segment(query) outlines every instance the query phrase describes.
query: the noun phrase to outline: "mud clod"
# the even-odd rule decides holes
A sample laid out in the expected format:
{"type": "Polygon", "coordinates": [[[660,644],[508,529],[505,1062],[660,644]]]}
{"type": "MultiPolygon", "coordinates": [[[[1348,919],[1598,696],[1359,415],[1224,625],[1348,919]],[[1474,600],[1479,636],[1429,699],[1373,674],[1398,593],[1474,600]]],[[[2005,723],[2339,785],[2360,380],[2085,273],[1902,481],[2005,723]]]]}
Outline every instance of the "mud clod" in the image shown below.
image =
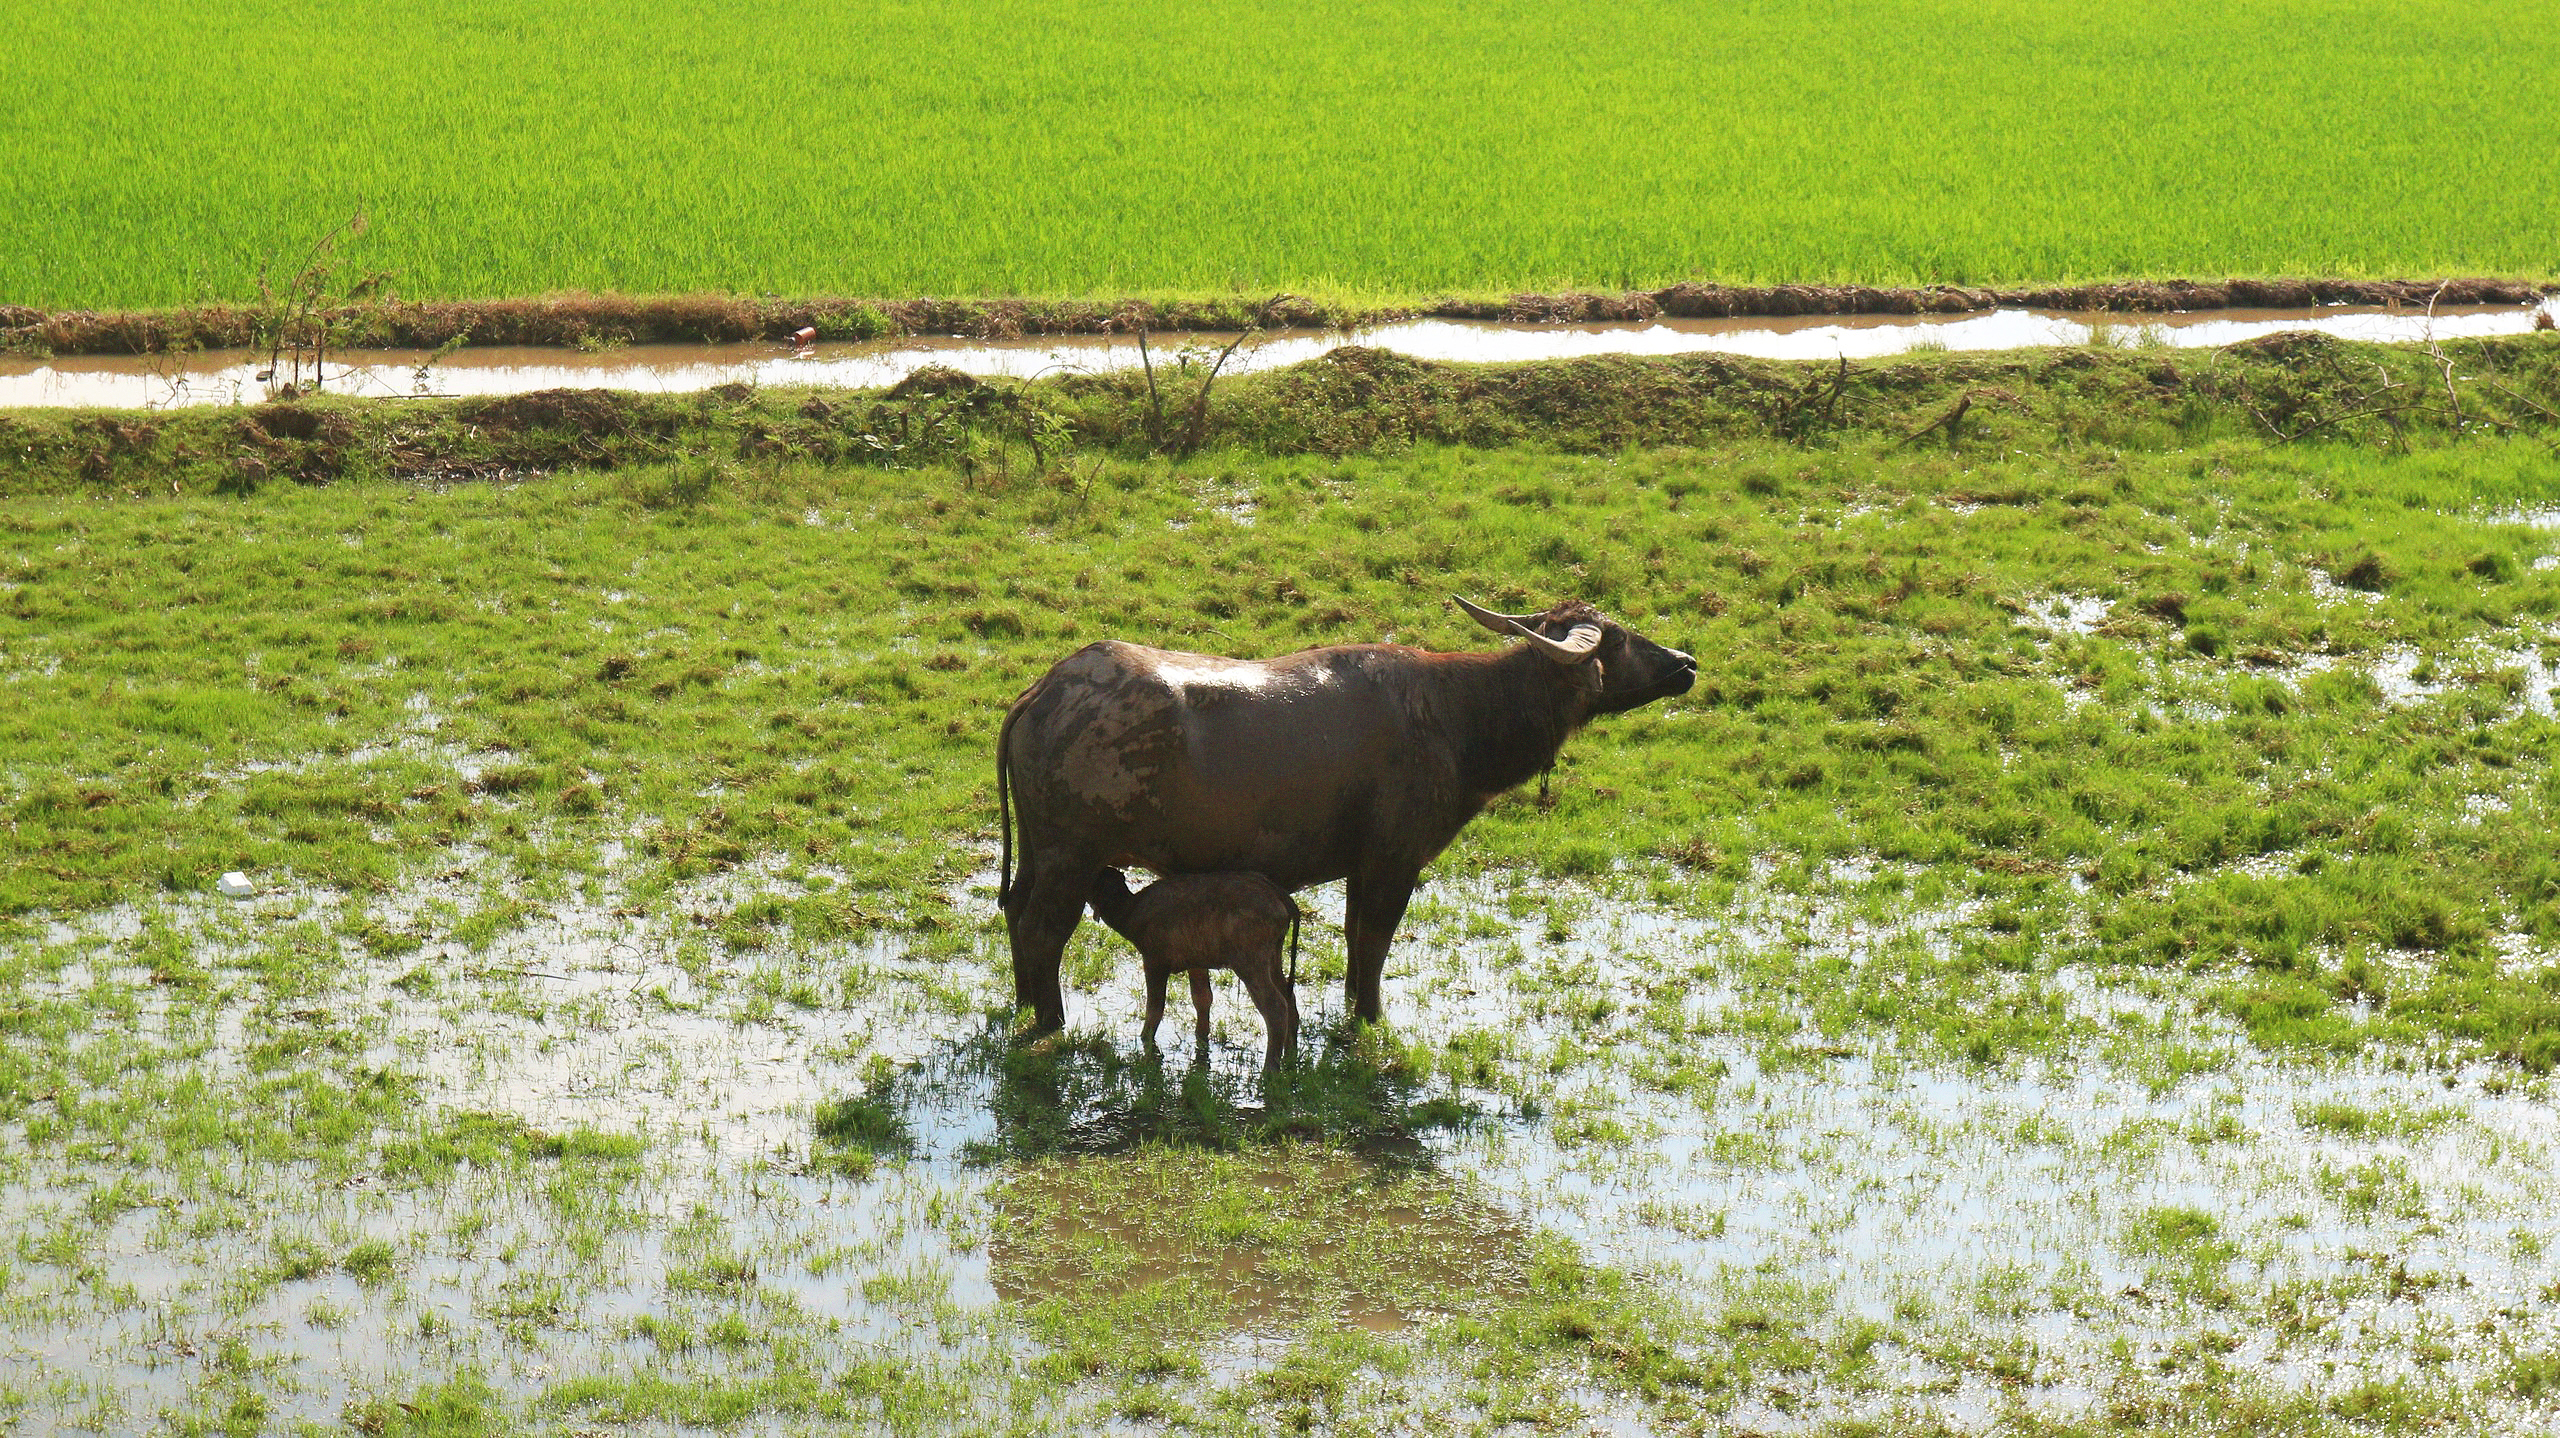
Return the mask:
{"type": "Polygon", "coordinates": [[[989,387],[986,381],[961,371],[941,366],[928,366],[912,373],[885,392],[885,398],[891,400],[951,394],[971,394],[989,387]]]}
{"type": "Polygon", "coordinates": [[[318,412],[298,405],[281,403],[258,406],[251,411],[250,418],[265,435],[274,438],[309,440],[319,433],[322,418],[318,412]]]}
{"type": "Polygon", "coordinates": [[[590,436],[619,436],[632,431],[633,397],[601,389],[577,390],[561,389],[532,392],[464,405],[458,412],[459,419],[492,431],[563,430],[590,436]]]}
{"type": "Polygon", "coordinates": [[[2309,330],[2286,330],[2233,344],[2230,349],[2235,352],[2292,366],[2333,354],[2339,349],[2341,343],[2332,336],[2309,330]]]}

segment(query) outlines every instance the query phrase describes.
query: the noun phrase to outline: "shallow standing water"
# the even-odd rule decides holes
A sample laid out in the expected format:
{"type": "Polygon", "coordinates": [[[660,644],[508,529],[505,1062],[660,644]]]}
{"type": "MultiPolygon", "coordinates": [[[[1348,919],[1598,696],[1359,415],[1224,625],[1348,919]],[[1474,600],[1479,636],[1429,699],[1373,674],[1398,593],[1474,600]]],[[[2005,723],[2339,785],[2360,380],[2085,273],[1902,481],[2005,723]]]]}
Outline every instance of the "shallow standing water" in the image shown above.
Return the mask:
{"type": "MultiPolygon", "coordinates": [[[[1786,968],[1945,946],[1975,917],[1967,903],[1912,904],[1892,864],[1833,863],[1800,888],[1756,880],[1718,915],[1514,875],[1434,882],[1419,894],[1387,986],[1400,1025],[1497,1054],[1484,1084],[1461,1087],[1480,1119],[1427,1137],[1424,1165],[1471,1190],[1488,1252],[1531,1227],[1572,1238],[1605,1263],[1664,1276],[1708,1310],[1816,1334],[1885,1333],[1855,1380],[1810,1378],[1746,1396],[1733,1421],[1770,1432],[1831,1420],[1931,1418],[1963,1431],[2091,1411],[2129,1363],[2167,1373],[2205,1343],[2236,1377],[2325,1394],[2429,1372],[2482,1383],[2503,1352],[2560,1338],[2539,1297],[2560,1275],[2549,1219],[2560,1124],[2543,1098],[2478,1071],[2272,1058],[2169,994],[2048,974],[2081,1036],[2045,1058],[1996,1070],[1949,1065],[1883,1028],[1826,1044],[1767,996],[1786,968]],[[2447,1351],[2456,1331],[2497,1337],[2447,1351]]],[[[1056,1279],[987,1237],[1018,1165],[983,1153],[1005,1124],[986,1018],[1001,976],[992,932],[977,965],[917,964],[892,942],[726,961],[871,997],[760,1014],[694,982],[680,927],[621,915],[610,893],[537,922],[479,955],[446,943],[389,963],[359,962],[310,1023],[343,1026],[360,1062],[417,1073],[435,1107],[560,1132],[637,1130],[648,1154],[628,1178],[579,1193],[465,1163],[439,1189],[402,1193],[245,1170],[229,1194],[161,1198],[90,1228],[118,1160],[44,1158],[0,1181],[0,1209],[32,1248],[0,1335],[0,1375],[65,1424],[116,1429],[201,1394],[233,1352],[274,1374],[270,1413],[329,1421],[350,1394],[399,1393],[465,1366],[524,1401],[574,1374],[738,1382],[756,1372],[756,1351],[684,1339],[736,1305],[825,1352],[875,1352],[937,1373],[990,1422],[1026,1350],[1003,1316],[1056,1279]],[[809,1168],[811,1106],[858,1088],[874,1059],[904,1068],[914,1155],[857,1182],[809,1168]],[[381,1276],[336,1258],[367,1238],[389,1245],[381,1276]],[[305,1251],[332,1260],[310,1274],[278,1266],[305,1251]],[[54,1243],[77,1243],[80,1267],[55,1268],[54,1243]]],[[[319,892],[234,907],[215,900],[61,926],[46,945],[34,998],[141,994],[134,1038],[186,1047],[209,1077],[255,1072],[246,1012],[181,1018],[124,957],[143,929],[175,922],[206,952],[245,955],[342,902],[319,892]]],[[[1247,1373],[1297,1320],[1285,1304],[1239,1306],[1241,1328],[1198,1335],[1211,1373],[1247,1373]]],[[[1070,1025],[1122,1043],[1140,1006],[1134,963],[1072,993],[1070,1025]]],[[[1251,1008],[1228,999],[1210,1069],[1241,1084],[1260,1046],[1251,1008]]],[[[383,909],[399,922],[482,902],[467,890],[430,884],[383,909]]],[[[679,911],[771,885],[752,871],[687,894],[679,911]]],[[[1338,985],[1308,981],[1309,1034],[1340,1018],[1338,985]]],[[[1318,894],[1311,926],[1335,968],[1339,900],[1318,894]]],[[[986,926],[990,884],[955,889],[961,912],[986,926]]],[[[1166,1068],[1194,1057],[1175,1033],[1166,1068]]]]}
{"type": "MultiPolygon", "coordinates": [[[[1533,325],[1424,319],[1351,332],[1279,331],[1255,339],[1227,360],[1226,372],[1248,372],[1304,362],[1348,343],[1451,362],[1512,362],[1616,354],[1718,353],[1773,359],[1871,359],[1925,349],[1973,352],[2101,343],[2191,348],[2220,346],[2286,330],[2313,330],[2360,342],[2412,342],[2526,333],[2538,312],[2560,316],[2560,296],[2535,307],[2479,306],[2425,311],[2343,308],[2096,315],[2009,309],[1959,315],[1890,315],[1652,321],[1639,324],[1533,325]]],[[[592,354],[550,348],[467,348],[433,363],[425,352],[351,351],[326,361],[324,389],[373,396],[500,395],[567,387],[682,394],[734,383],[880,389],[932,365],[988,376],[1030,378],[1053,372],[1130,370],[1143,363],[1135,337],[1103,335],[984,341],[951,338],[820,345],[801,354],[775,344],[633,345],[592,354]]],[[[68,357],[46,361],[0,360],[0,407],[87,406],[141,408],[252,403],[270,397],[263,356],[240,350],[186,355],[68,357]]],[[[1208,363],[1233,335],[1190,334],[1150,340],[1154,364],[1208,363]]]]}

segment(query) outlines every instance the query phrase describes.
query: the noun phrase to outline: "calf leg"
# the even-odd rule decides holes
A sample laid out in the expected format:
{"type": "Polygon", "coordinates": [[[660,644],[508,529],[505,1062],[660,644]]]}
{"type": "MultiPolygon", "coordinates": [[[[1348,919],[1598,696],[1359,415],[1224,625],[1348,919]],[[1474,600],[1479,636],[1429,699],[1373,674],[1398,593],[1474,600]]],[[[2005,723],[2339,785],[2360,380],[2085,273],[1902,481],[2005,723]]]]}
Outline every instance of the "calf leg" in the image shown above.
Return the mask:
{"type": "Polygon", "coordinates": [[[1277,953],[1239,964],[1237,971],[1262,1017],[1266,1028],[1266,1068],[1278,1066],[1297,1043],[1298,1013],[1293,989],[1281,969],[1277,953]]]}
{"type": "Polygon", "coordinates": [[[1144,1047],[1152,1053],[1157,1047],[1157,1031],[1165,1007],[1169,970],[1152,962],[1145,966],[1147,998],[1142,1038],[1144,1047]]]}
{"type": "Polygon", "coordinates": [[[1086,895],[1100,866],[1096,864],[1063,862],[1056,855],[1041,855],[1027,882],[1020,878],[1005,910],[1018,1006],[1034,1010],[1036,1033],[1051,1033],[1065,1027],[1060,967],[1063,950],[1082,917],[1086,895]]]}
{"type": "Polygon", "coordinates": [[[1210,972],[1204,968],[1195,968],[1189,972],[1190,991],[1196,1017],[1195,1032],[1196,1049],[1204,1054],[1210,1041],[1211,1026],[1212,988],[1210,972]]]}

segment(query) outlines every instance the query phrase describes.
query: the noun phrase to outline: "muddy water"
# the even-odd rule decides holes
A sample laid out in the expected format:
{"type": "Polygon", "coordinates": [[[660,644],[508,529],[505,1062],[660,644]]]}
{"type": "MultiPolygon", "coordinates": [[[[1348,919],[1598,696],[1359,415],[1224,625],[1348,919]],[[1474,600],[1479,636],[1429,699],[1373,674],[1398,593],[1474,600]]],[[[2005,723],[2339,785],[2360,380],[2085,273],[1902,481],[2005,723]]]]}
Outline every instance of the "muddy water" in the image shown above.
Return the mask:
{"type": "MultiPolygon", "coordinates": [[[[1230,372],[1269,369],[1306,361],[1347,343],[1378,347],[1421,358],[1460,362],[1528,361],[1612,354],[1720,353],[1774,359],[1870,359],[1918,350],[1987,351],[2097,343],[2185,348],[2219,346],[2285,330],[2314,330],[2359,341],[2408,342],[2525,333],[2533,327],[2536,308],[2476,305],[2435,312],[2352,308],[2095,315],[2010,309],[1951,316],[1877,316],[1664,320],[1636,324],[1528,325],[1426,319],[1355,332],[1281,331],[1259,338],[1227,361],[1230,372]]],[[[1028,378],[1055,372],[1128,370],[1142,364],[1137,341],[1127,336],[1075,336],[1002,341],[943,339],[821,345],[801,354],[769,344],[632,346],[595,354],[536,348],[465,349],[438,362],[416,352],[354,351],[330,358],[322,378],[327,391],[370,396],[500,395],[563,387],[682,393],[734,383],[879,388],[937,364],[980,375],[1028,378]]],[[[251,403],[267,399],[275,385],[258,380],[264,358],[245,352],[207,352],[184,356],[65,358],[47,361],[0,360],[0,407],[89,406],[140,408],[251,403]]],[[[1207,362],[1232,335],[1168,336],[1151,348],[1155,363],[1207,362]]],[[[2560,317],[2560,296],[2539,310],[2560,317]]]]}
{"type": "MultiPolygon", "coordinates": [[[[1819,1036],[1779,997],[1812,966],[1947,951],[1980,917],[1967,902],[1920,899],[1919,875],[1870,858],[1789,877],[1766,865],[1713,912],[1520,877],[1434,881],[1419,895],[1389,972],[1388,1008],[1405,1032],[1495,1055],[1459,1092],[1479,1120],[1425,1131],[1417,1163],[1435,1200],[1376,1215],[1410,1247],[1447,1255],[1397,1283],[1426,1294],[1515,1262],[1525,1232],[1563,1233],[1606,1262],[1669,1276],[1703,1308],[1823,1332],[1868,1322],[1890,1330],[1869,1378],[1796,1384],[1781,1411],[1749,1398],[1732,1421],[1754,1429],[1918,1413],[1974,1431],[2025,1408],[2063,1418],[2202,1341],[2232,1373],[2297,1392],[2423,1373],[2486,1382],[2497,1345],[2436,1346],[2441,1334],[2496,1331],[2499,1344],[2551,1345],[2560,1126],[2544,1095],[2479,1069],[2271,1058],[2167,988],[2112,987],[2070,970],[2035,977],[2071,1014],[2071,1036],[2048,1055],[1999,1069],[1950,1065],[1892,1026],[1819,1036]],[[2197,1260],[2145,1251],[2138,1238],[2160,1211],[2200,1216],[2219,1245],[2197,1260]],[[1946,1355],[2021,1354],[2029,1377],[1991,1377],[1946,1355]],[[2371,1130],[2316,1121],[2321,1103],[2381,1116],[2371,1130]],[[2288,1333],[2266,1316],[2306,1304],[2321,1322],[2288,1333]]],[[[353,1064],[413,1074],[431,1108],[645,1136],[640,1178],[578,1191],[467,1165],[440,1187],[394,1191],[247,1167],[213,1188],[52,1147],[0,1174],[0,1219],[30,1252],[0,1323],[0,1383],[48,1395],[37,1421],[75,1423],[93,1396],[118,1430],[203,1392],[226,1341],[287,1376],[270,1414],[332,1422],[349,1394],[402,1393],[466,1364],[518,1399],[576,1375],[659,1374],[702,1383],[753,1377],[756,1349],[647,1337],[744,1312],[788,1335],[933,1371],[961,1398],[955,1429],[999,1417],[1026,1341],[1006,1316],[1040,1303],[1183,1282],[1226,1291],[1221,1320],[1196,1335],[1210,1373],[1250,1372],[1337,1282],[1294,1283],[1280,1269],[1327,1269],[1321,1241],[1254,1266],[1221,1246],[1165,1244],[1107,1176],[1132,1150],[1123,1122],[1142,984],[1132,962],[1094,964],[1069,1009],[1087,1039],[1051,1103],[1058,1128],[1031,1135],[984,1016],[1003,992],[988,873],[951,891],[979,938],[967,953],[922,957],[894,938],[787,953],[706,948],[685,922],[652,922],[608,882],[478,951],[444,939],[385,963],[350,950],[340,989],[298,1016],[250,1012],[250,993],[190,1015],[132,959],[146,919],[179,929],[212,966],[344,917],[349,901],[323,891],[99,915],[50,932],[22,998],[133,1006],[121,1029],[219,1085],[258,1071],[249,1046],[295,1023],[347,1029],[353,1064]],[[859,1182],[811,1166],[813,1106],[863,1089],[876,1058],[913,1076],[895,1089],[913,1150],[859,1182]],[[376,1282],[339,1272],[242,1287],[293,1243],[341,1253],[365,1238],[394,1245],[396,1272],[376,1282]],[[93,1230],[79,1217],[124,1175],[165,1196],[93,1230]],[[83,1234],[79,1266],[44,1258],[53,1231],[83,1234]],[[1114,1270],[1078,1260],[1148,1245],[1149,1261],[1114,1270]],[[706,1298],[701,1273],[753,1275],[706,1298]],[[804,983],[817,1002],[755,1003],[804,983]]],[[[437,878],[373,904],[382,922],[427,931],[524,888],[473,849],[437,878]]],[[[1261,1040],[1249,1006],[1225,1003],[1203,1082],[1209,1108],[1249,1095],[1261,1040]]],[[[718,911],[787,882],[769,865],[686,886],[647,907],[664,916],[718,911]]],[[[1339,973],[1339,897],[1315,894],[1309,969],[1339,973]]],[[[1419,1319],[1381,1291],[1322,1309],[1386,1332],[1419,1319]]],[[[1269,1178],[1328,1191],[1361,1175],[1333,1159],[1269,1178]]],[[[1303,990],[1311,1035],[1340,1019],[1338,980],[1303,990]]],[[[1187,1030],[1168,1043],[1167,1070],[1192,1060],[1187,1030]]]]}

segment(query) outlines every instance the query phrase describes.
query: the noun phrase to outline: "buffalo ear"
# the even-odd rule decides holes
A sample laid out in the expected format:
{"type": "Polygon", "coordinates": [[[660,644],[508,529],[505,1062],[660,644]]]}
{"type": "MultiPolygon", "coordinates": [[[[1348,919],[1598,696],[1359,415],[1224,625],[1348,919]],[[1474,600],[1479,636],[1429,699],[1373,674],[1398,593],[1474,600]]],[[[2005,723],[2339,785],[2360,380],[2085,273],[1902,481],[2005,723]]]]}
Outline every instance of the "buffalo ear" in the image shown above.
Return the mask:
{"type": "Polygon", "coordinates": [[[1539,631],[1523,626],[1521,632],[1552,659],[1564,664],[1582,664],[1589,660],[1605,637],[1600,626],[1589,624],[1574,625],[1564,640],[1552,640],[1539,631]]]}
{"type": "Polygon", "coordinates": [[[1452,600],[1482,626],[1496,633],[1524,638],[1555,662],[1571,665],[1580,664],[1589,659],[1605,636],[1600,626],[1589,623],[1576,624],[1563,640],[1552,639],[1526,621],[1544,617],[1540,615],[1508,616],[1485,610],[1454,594],[1452,600]]]}

